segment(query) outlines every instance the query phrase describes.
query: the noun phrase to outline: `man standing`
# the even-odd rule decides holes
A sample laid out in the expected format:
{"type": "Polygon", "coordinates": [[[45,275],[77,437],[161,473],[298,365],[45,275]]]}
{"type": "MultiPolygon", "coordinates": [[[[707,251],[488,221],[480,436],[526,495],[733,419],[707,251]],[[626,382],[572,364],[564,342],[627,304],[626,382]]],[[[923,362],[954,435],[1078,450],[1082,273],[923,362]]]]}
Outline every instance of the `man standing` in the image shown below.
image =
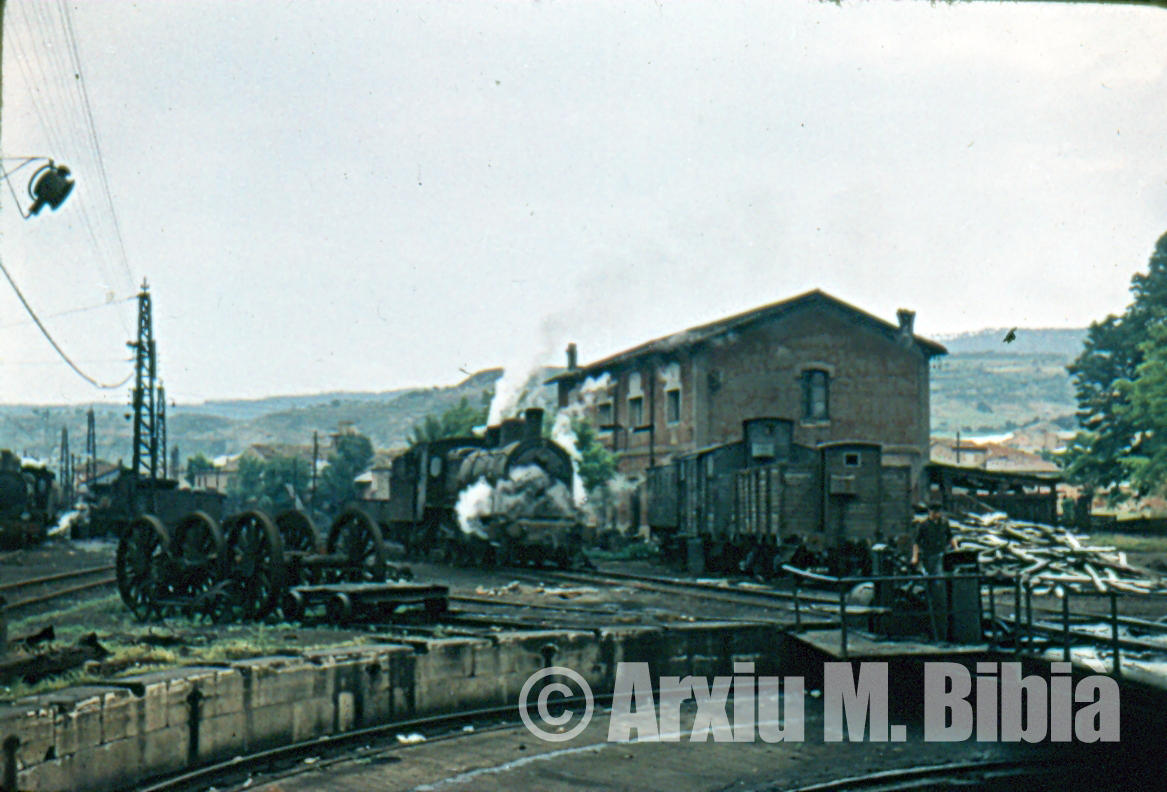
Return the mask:
{"type": "MultiPolygon", "coordinates": [[[[920,564],[922,555],[924,574],[938,576],[943,574],[943,561],[944,553],[949,546],[956,550],[958,546],[949,523],[943,514],[941,503],[932,500],[928,507],[928,518],[919,525],[912,549],[911,566],[916,567],[920,564]]],[[[947,587],[944,580],[930,580],[927,584],[929,599],[929,612],[934,640],[943,640],[947,637],[948,606],[947,587]]]]}
{"type": "Polygon", "coordinates": [[[920,524],[912,548],[911,566],[915,567],[920,564],[922,554],[924,571],[929,575],[939,575],[943,573],[943,555],[950,545],[954,549],[958,548],[957,540],[953,537],[950,524],[943,515],[941,503],[934,501],[928,505],[928,518],[920,524]]]}

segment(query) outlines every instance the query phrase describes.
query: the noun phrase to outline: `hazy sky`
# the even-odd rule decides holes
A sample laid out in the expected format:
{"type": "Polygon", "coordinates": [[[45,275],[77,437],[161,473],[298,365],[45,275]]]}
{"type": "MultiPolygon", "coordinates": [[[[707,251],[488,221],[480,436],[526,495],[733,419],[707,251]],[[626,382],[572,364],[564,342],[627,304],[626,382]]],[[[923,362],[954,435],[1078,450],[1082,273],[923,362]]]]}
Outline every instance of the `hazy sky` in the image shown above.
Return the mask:
{"type": "MultiPolygon", "coordinates": [[[[1127,305],[1129,280],[1167,227],[1167,12],[1153,9],[1056,4],[581,2],[84,2],[69,6],[77,51],[72,50],[57,3],[8,0],[3,38],[3,156],[50,155],[74,168],[79,187],[60,211],[22,221],[6,188],[0,214],[0,257],[41,315],[113,303],[46,322],[65,350],[102,382],[123,380],[135,318],[132,296],[144,276],[150,281],[163,381],[178,402],[334,390],[372,390],[451,383],[482,367],[562,362],[565,343],[577,341],[584,362],[664,334],[819,287],[891,321],[900,306],[918,311],[917,330],[926,335],[1002,326],[1081,326],[1127,305]],[[79,97],[88,97],[125,253],[123,258],[79,97]]],[[[29,322],[7,283],[0,282],[0,402],[122,401],[129,390],[97,391],[64,366],[29,322]]],[[[27,168],[11,180],[23,192],[27,168]]]]}

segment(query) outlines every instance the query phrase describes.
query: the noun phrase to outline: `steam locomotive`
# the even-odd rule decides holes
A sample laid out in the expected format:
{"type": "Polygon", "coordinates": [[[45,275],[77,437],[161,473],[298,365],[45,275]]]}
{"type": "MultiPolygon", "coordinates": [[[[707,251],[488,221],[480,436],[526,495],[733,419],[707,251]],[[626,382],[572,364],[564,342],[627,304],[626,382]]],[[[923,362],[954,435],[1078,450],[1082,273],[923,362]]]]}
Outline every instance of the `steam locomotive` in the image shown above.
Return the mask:
{"type": "Polygon", "coordinates": [[[20,547],[38,544],[45,539],[48,527],[57,519],[58,499],[54,473],[42,466],[24,464],[9,450],[0,451],[0,545],[7,547],[20,547]]]}
{"type": "Polygon", "coordinates": [[[473,565],[499,564],[504,565],[551,562],[566,568],[582,562],[582,518],[572,499],[574,467],[569,453],[555,442],[542,436],[543,409],[531,408],[521,418],[509,419],[487,430],[484,437],[454,437],[417,444],[392,462],[388,501],[362,502],[376,511],[375,519],[386,528],[386,538],[402,543],[410,558],[473,565]]]}
{"type": "Polygon", "coordinates": [[[883,465],[881,445],[867,442],[838,442],[812,447],[793,443],[793,422],[787,419],[760,418],[743,421],[743,440],[707,448],[676,457],[670,464],[649,469],[646,482],[647,522],[672,555],[686,557],[691,569],[773,575],[787,562],[802,567],[823,567],[840,574],[869,571],[872,544],[895,542],[908,533],[911,525],[910,468],[883,465]]]}

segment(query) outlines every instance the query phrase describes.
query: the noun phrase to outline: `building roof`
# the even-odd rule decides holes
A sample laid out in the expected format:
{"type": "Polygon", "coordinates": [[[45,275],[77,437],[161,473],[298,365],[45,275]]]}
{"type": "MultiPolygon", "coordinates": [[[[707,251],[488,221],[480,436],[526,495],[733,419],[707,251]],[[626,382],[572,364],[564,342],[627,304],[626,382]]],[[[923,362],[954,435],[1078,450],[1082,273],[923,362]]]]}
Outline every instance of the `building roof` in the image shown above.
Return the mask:
{"type": "MultiPolygon", "coordinates": [[[[760,321],[777,318],[812,305],[824,305],[843,311],[893,340],[899,337],[900,327],[859,309],[820,290],[816,289],[797,296],[756,308],[752,310],[656,339],[576,369],[566,371],[548,380],[548,383],[579,378],[651,354],[667,353],[694,346],[730,332],[760,321]]],[[[947,349],[940,344],[913,334],[912,339],[929,357],[947,354],[947,349]]]]}

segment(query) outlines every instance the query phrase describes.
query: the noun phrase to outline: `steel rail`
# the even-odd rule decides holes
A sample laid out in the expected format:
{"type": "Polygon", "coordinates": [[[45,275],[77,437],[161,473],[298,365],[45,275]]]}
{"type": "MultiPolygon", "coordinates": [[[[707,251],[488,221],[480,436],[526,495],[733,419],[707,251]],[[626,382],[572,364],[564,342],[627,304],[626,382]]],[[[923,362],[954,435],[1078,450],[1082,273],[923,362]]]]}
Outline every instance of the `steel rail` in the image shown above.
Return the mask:
{"type": "Polygon", "coordinates": [[[0,592],[12,591],[43,584],[58,582],[103,572],[112,572],[115,568],[113,564],[81,570],[77,570],[18,581],[0,584],[0,592]]]}
{"type": "Polygon", "coordinates": [[[108,577],[100,580],[54,591],[44,595],[25,599],[15,602],[6,604],[3,609],[5,613],[11,612],[35,605],[40,604],[74,594],[116,584],[116,577],[108,577]]]}
{"type": "MultiPolygon", "coordinates": [[[[510,728],[522,722],[519,704],[510,705],[418,718],[370,727],[334,735],[328,735],[259,752],[204,766],[150,785],[137,787],[138,792],[177,792],[197,785],[202,788],[216,777],[251,772],[257,767],[295,760],[302,764],[304,756],[318,756],[322,753],[346,748],[366,741],[386,738],[396,733],[429,729],[446,729],[471,724],[475,721],[510,718],[505,724],[499,724],[497,728],[510,728]]],[[[350,754],[315,762],[305,769],[312,769],[355,758],[350,754]]],[[[426,739],[426,743],[468,735],[460,730],[426,739]]],[[[565,705],[586,704],[584,697],[578,696],[559,700],[565,705]]],[[[594,705],[612,700],[611,694],[594,695],[594,705]]],[[[394,745],[379,749],[379,753],[409,747],[406,745],[394,745]]]]}
{"type": "MultiPolygon", "coordinates": [[[[1084,767],[1086,763],[1079,760],[1062,759],[1037,761],[1033,758],[1029,758],[930,765],[884,771],[844,778],[796,788],[784,788],[786,792],[835,792],[839,790],[879,790],[889,792],[895,790],[920,789],[922,782],[940,782],[952,779],[962,786],[966,785],[978,775],[993,775],[997,778],[1058,773],[1064,773],[1084,767]]],[[[781,788],[771,784],[755,788],[754,792],[775,792],[781,788]]]]}
{"type": "MultiPolygon", "coordinates": [[[[793,609],[795,600],[793,593],[762,590],[734,589],[708,584],[625,574],[613,575],[605,572],[587,573],[568,573],[550,571],[539,574],[550,580],[561,579],[579,583],[606,583],[610,585],[620,585],[667,594],[683,593],[698,596],[704,599],[732,604],[762,607],[773,604],[780,604],[787,609],[793,609]]],[[[829,607],[833,611],[837,610],[837,598],[825,599],[820,595],[805,596],[800,593],[798,600],[803,608],[809,609],[829,607]]],[[[536,579],[527,575],[517,575],[524,579],[536,579]]]]}

